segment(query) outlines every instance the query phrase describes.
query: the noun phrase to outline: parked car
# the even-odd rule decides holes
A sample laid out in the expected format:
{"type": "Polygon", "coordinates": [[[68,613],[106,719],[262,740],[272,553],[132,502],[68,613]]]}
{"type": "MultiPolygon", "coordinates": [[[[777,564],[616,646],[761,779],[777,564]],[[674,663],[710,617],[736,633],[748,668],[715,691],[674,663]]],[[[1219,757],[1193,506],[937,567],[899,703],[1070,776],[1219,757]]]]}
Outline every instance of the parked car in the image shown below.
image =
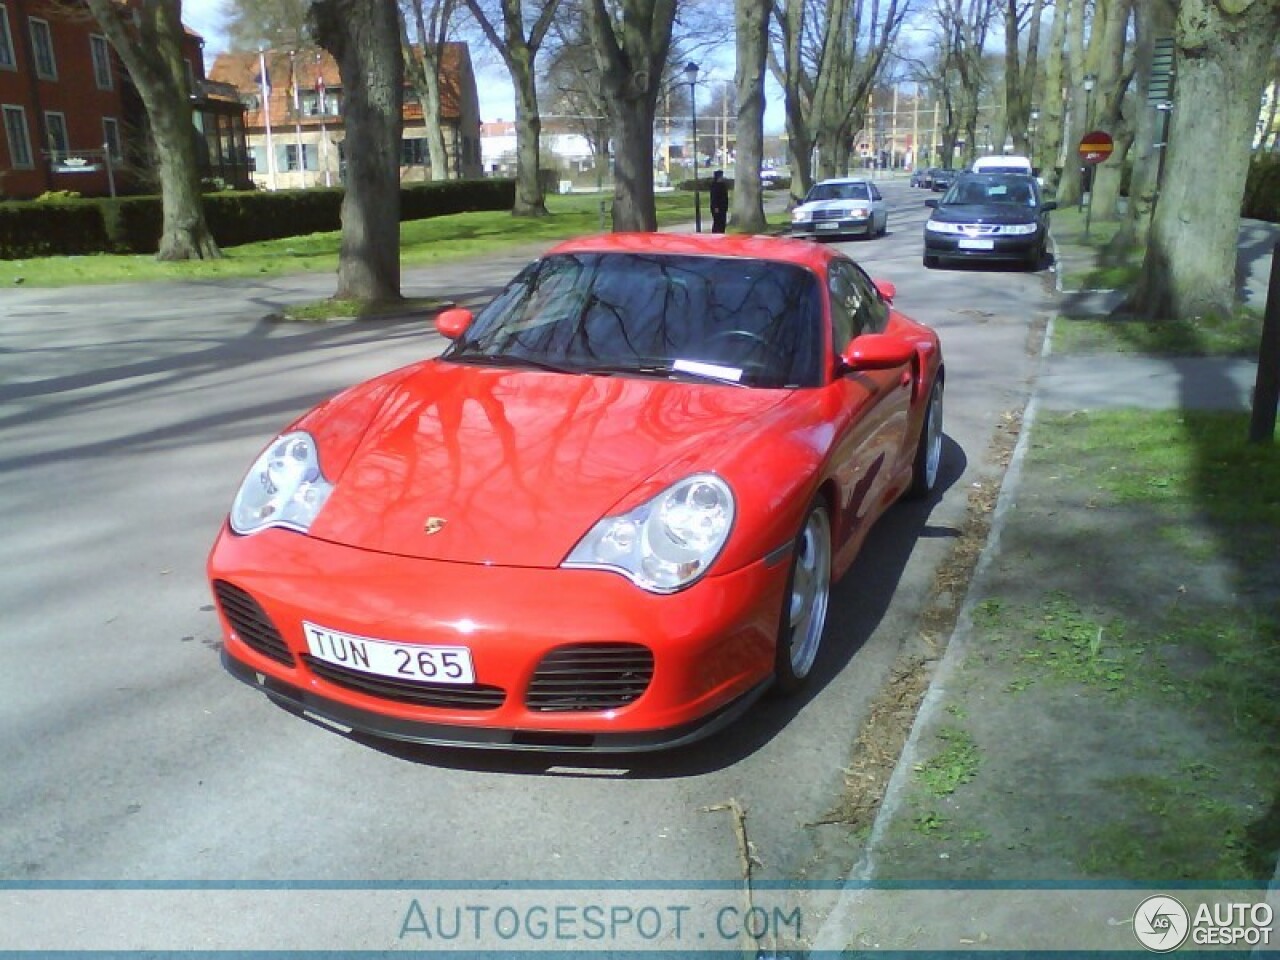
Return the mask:
{"type": "Polygon", "coordinates": [[[519,749],[632,751],[682,744],[728,724],[769,686],[793,693],[815,676],[832,583],[848,570],[872,523],[903,495],[928,496],[938,481],[942,447],[943,365],[938,336],[893,307],[894,290],[831,247],[777,237],[618,234],[567,241],[524,269],[477,315],[458,307],[438,314],[434,329],[450,342],[444,353],[348,389],[298,418],[266,446],[245,477],[207,561],[230,673],[283,705],[366,734],[408,741],[519,749]]]}
{"type": "Polygon", "coordinates": [[[859,178],[835,178],[822,181],[812,186],[802,203],[792,210],[791,234],[795,236],[814,237],[847,234],[861,234],[868,237],[883,235],[887,230],[888,208],[877,186],[871,181],[859,178]]]}
{"type": "Polygon", "coordinates": [[[761,185],[766,188],[776,187],[784,178],[782,174],[774,168],[770,167],[763,167],[760,172],[761,185]]]}
{"type": "Polygon", "coordinates": [[[932,176],[930,180],[930,189],[936,192],[944,191],[950,187],[955,181],[956,175],[955,171],[949,169],[939,168],[935,168],[932,176]]]}
{"type": "Polygon", "coordinates": [[[910,182],[910,186],[914,188],[921,187],[928,187],[930,179],[930,172],[928,168],[916,168],[911,172],[910,182]]]}
{"type": "Polygon", "coordinates": [[[1033,175],[1033,167],[1030,159],[1024,156],[1008,155],[994,155],[977,158],[972,164],[972,172],[979,173],[1020,173],[1026,175],[1033,175]]]}
{"type": "Polygon", "coordinates": [[[924,201],[934,210],[924,229],[924,267],[936,267],[944,260],[974,259],[1022,262],[1029,269],[1038,269],[1045,260],[1050,211],[1056,208],[1056,203],[1043,197],[1040,186],[1035,178],[1024,174],[969,174],[961,175],[942,198],[924,201]]]}

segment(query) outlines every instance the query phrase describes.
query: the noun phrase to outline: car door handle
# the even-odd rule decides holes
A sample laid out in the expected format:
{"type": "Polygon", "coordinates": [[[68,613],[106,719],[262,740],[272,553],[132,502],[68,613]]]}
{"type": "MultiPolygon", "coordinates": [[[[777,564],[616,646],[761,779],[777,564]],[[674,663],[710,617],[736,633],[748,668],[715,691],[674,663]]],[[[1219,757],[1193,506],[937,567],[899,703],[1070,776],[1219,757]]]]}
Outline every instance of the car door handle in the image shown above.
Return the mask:
{"type": "Polygon", "coordinates": [[[908,386],[912,383],[912,378],[909,372],[904,371],[900,377],[900,386],[908,386]]]}

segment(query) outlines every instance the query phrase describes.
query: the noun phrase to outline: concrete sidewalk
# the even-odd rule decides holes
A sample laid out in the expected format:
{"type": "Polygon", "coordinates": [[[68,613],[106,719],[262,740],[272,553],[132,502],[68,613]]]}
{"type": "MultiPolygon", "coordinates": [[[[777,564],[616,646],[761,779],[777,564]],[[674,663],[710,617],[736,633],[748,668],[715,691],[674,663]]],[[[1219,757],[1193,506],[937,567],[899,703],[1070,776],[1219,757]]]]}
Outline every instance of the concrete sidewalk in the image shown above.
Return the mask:
{"type": "MultiPolygon", "coordinates": [[[[1058,897],[1055,911],[1024,916],[945,906],[887,916],[871,907],[885,884],[953,891],[966,885],[1082,891],[1123,883],[1183,882],[1181,897],[1195,903],[1194,880],[1224,896],[1223,879],[1254,885],[1271,875],[1270,890],[1246,887],[1239,899],[1268,902],[1280,918],[1280,849],[1264,849],[1280,815],[1280,800],[1265,772],[1241,779],[1231,730],[1206,728],[1199,708],[1138,675],[1150,651],[1125,643],[1119,614],[1148,610],[1154,619],[1177,607],[1259,606],[1280,597],[1280,565],[1272,545],[1246,572],[1208,523],[1152,533],[1161,515],[1109,496],[1084,464],[1053,458],[1054,432],[1037,439],[1041,417],[1104,409],[1247,411],[1257,362],[1239,357],[1074,356],[1054,354],[1051,321],[1032,398],[991,519],[990,533],[947,647],[934,672],[867,839],[864,856],[849,877],[838,905],[812,945],[813,953],[882,949],[1139,949],[1133,925],[1144,891],[1115,889],[1105,913],[1076,910],[1071,894],[1058,897]],[[1181,844],[1202,833],[1220,844],[1228,823],[1250,823],[1238,842],[1256,845],[1266,874],[1205,876],[1181,844]]],[[[1241,229],[1241,292],[1251,307],[1264,308],[1276,226],[1246,222],[1241,229]]],[[[1163,677],[1186,685],[1213,666],[1205,652],[1173,632],[1154,654],[1174,665],[1163,677]]],[[[1117,299],[1103,290],[1064,297],[1074,317],[1107,316],[1117,299]]],[[[1061,270],[1086,252],[1063,244],[1055,253],[1061,270]]]]}

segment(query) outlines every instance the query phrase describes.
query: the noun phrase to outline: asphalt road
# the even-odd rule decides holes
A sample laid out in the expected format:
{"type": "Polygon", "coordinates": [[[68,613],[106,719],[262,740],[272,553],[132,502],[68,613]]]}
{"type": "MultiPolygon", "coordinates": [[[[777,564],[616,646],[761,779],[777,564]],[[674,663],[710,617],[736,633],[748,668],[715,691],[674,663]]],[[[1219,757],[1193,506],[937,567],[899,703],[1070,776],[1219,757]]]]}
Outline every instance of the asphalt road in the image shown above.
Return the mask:
{"type": "MultiPolygon", "coordinates": [[[[738,843],[730,815],[702,809],[736,798],[747,811],[747,830],[765,878],[839,877],[860,851],[842,826],[810,826],[834,805],[854,735],[930,594],[931,577],[963,518],[971,486],[999,481],[985,451],[1003,414],[1023,408],[1034,367],[1029,328],[1050,309],[1047,276],[1000,270],[924,271],[920,263],[924,193],[893,182],[883,189],[892,206],[888,237],[842,244],[874,274],[896,282],[900,309],[939,328],[949,369],[943,495],[936,503],[896,507],[874,531],[857,565],[836,589],[816,685],[802,700],[765,702],[726,734],[681,751],[626,759],[507,755],[412,747],[353,739],[285,712],[224,674],[217,661],[218,634],[202,564],[241,475],[260,448],[289,418],[340,387],[438,350],[443,345],[423,320],[280,326],[261,319],[280,303],[331,293],[332,278],[0,292],[0,771],[0,878],[21,881],[214,881],[593,880],[686,882],[740,877],[738,843]]],[[[498,261],[406,274],[404,292],[472,298],[509,278],[528,252],[498,261]]]]}

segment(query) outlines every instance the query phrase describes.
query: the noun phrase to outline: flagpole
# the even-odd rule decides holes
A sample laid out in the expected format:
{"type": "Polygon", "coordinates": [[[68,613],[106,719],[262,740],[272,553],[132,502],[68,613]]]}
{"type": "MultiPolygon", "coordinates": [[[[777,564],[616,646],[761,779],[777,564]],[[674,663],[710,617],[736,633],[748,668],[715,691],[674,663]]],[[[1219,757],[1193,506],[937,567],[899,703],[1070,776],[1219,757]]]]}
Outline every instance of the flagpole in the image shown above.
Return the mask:
{"type": "Polygon", "coordinates": [[[276,187],[275,161],[270,116],[270,81],[266,65],[265,50],[260,48],[259,52],[260,70],[259,77],[260,89],[262,96],[262,110],[264,119],[267,159],[268,189],[274,191],[276,187]]]}
{"type": "Polygon", "coordinates": [[[327,112],[327,91],[323,76],[322,53],[316,52],[316,83],[317,103],[320,120],[320,140],[321,162],[324,172],[324,179],[326,188],[332,186],[328,152],[328,143],[325,119],[327,112]]]}
{"type": "Polygon", "coordinates": [[[301,115],[299,92],[296,70],[296,51],[290,51],[290,91],[295,121],[295,139],[299,172],[299,187],[306,187],[306,180],[305,152],[302,138],[301,115]]]}

